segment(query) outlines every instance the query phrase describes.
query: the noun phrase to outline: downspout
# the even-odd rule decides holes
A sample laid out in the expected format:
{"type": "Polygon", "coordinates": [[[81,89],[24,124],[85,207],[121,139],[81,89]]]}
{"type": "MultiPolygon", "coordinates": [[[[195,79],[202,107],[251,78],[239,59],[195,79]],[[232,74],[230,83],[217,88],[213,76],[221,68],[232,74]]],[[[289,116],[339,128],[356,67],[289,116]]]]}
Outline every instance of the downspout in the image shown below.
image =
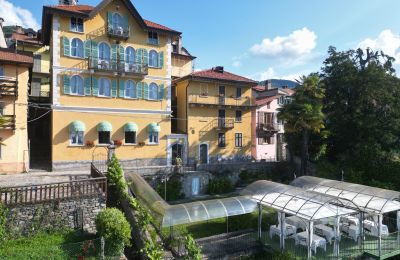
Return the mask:
{"type": "MultiPolygon", "coordinates": [[[[187,160],[190,160],[190,154],[189,139],[188,116],[188,87],[190,83],[190,79],[188,79],[188,82],[186,86],[185,87],[186,104],[185,105],[186,125],[187,141],[188,149],[187,154],[188,156],[187,160]]],[[[178,119],[179,121],[179,118],[178,119]]]]}

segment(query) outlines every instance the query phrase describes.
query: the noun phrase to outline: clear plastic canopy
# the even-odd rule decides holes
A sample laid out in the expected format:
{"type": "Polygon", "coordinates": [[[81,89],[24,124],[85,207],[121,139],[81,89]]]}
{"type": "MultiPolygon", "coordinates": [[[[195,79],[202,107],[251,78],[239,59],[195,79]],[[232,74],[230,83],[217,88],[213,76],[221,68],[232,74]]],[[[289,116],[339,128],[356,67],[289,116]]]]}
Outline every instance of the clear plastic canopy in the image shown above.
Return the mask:
{"type": "Polygon", "coordinates": [[[400,210],[400,192],[351,183],[308,176],[302,176],[292,181],[291,185],[322,194],[333,196],[337,198],[350,200],[362,210],[367,212],[380,213],[378,214],[400,210]]]}
{"type": "Polygon", "coordinates": [[[256,201],[261,204],[289,214],[294,215],[303,219],[310,221],[332,217],[357,213],[357,206],[350,201],[306,190],[288,185],[276,183],[271,181],[261,180],[251,184],[242,191],[240,195],[249,196],[256,201]]]}

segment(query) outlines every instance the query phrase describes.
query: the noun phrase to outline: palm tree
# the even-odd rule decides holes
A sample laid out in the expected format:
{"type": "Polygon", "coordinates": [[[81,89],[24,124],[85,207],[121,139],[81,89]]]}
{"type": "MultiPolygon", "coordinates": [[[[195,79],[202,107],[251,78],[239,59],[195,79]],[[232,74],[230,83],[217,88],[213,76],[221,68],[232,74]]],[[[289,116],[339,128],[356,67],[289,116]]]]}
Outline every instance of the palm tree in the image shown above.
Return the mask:
{"type": "Polygon", "coordinates": [[[285,132],[289,133],[293,133],[301,137],[301,160],[300,175],[307,175],[307,165],[309,157],[308,146],[309,148],[309,138],[310,132],[320,132],[324,127],[324,115],[322,111],[323,105],[324,91],[321,86],[319,77],[317,73],[311,73],[310,75],[300,77],[300,86],[296,88],[296,92],[293,96],[293,100],[279,109],[278,118],[285,122],[285,132]]]}

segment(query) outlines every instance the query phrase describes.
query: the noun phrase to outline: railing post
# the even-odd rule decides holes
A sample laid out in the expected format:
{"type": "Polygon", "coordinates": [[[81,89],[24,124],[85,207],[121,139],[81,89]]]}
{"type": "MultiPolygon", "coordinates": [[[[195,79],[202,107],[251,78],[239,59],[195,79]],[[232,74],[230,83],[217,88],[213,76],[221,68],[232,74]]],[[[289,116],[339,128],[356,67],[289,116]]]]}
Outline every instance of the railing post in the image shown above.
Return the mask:
{"type": "Polygon", "coordinates": [[[258,203],[258,240],[261,241],[262,235],[262,207],[261,203],[258,203]]]}
{"type": "Polygon", "coordinates": [[[378,216],[378,255],[380,258],[381,254],[382,239],[381,234],[382,220],[382,216],[380,213],[378,216]]]}

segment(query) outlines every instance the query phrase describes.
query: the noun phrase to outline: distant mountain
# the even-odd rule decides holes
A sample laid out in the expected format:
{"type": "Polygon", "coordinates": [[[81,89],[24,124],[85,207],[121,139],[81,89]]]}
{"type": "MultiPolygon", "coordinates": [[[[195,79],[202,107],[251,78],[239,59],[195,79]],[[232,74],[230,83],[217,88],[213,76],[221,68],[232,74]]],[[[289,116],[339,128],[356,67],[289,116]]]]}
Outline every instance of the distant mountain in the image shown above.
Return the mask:
{"type": "Polygon", "coordinates": [[[294,88],[298,86],[299,84],[296,82],[291,80],[275,79],[271,79],[267,80],[259,82],[259,84],[265,86],[269,84],[271,88],[281,88],[285,87],[290,88],[294,88]]]}

